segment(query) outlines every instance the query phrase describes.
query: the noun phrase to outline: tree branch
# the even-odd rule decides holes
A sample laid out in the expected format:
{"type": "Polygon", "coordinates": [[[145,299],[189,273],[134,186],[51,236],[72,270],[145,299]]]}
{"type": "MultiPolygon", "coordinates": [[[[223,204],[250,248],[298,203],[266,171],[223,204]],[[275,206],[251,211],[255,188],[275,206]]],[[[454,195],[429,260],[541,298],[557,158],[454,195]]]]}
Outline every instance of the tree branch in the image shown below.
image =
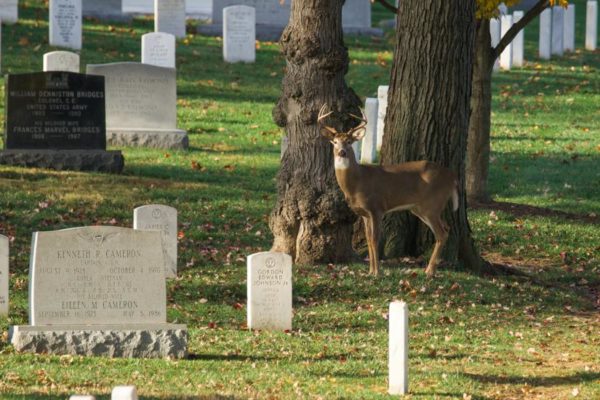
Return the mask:
{"type": "Polygon", "coordinates": [[[501,39],[497,46],[492,50],[491,54],[492,60],[496,59],[512,41],[521,30],[530,22],[536,17],[545,9],[549,6],[549,0],[539,0],[532,8],[528,10],[526,14],[516,23],[509,29],[501,39]]]}
{"type": "Polygon", "coordinates": [[[398,10],[399,9],[389,3],[385,0],[371,0],[371,2],[375,2],[379,3],[385,8],[389,11],[393,12],[393,13],[397,14],[398,10]]]}

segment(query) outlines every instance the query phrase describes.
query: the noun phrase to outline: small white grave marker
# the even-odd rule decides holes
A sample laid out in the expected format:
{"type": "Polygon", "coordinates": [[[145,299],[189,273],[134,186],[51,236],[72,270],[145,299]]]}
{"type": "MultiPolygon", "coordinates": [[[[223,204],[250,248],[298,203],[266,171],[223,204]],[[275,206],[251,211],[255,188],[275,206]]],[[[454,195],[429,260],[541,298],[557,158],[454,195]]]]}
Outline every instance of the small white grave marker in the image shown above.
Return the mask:
{"type": "Polygon", "coordinates": [[[540,13],[540,20],[539,43],[539,57],[542,59],[549,60],[551,56],[551,43],[552,21],[552,11],[550,8],[546,8],[545,10],[540,13]]]}
{"type": "Polygon", "coordinates": [[[185,0],[155,0],[154,4],[155,18],[155,31],[169,33],[179,38],[183,38],[186,34],[185,11],[185,0]]]}
{"type": "Polygon", "coordinates": [[[551,50],[551,54],[561,56],[564,54],[563,34],[564,26],[564,9],[560,6],[553,6],[552,9],[552,19],[551,50]]]}
{"type": "Polygon", "coordinates": [[[565,51],[574,51],[575,47],[575,5],[570,4],[565,11],[564,21],[563,42],[565,51]]]}
{"type": "Polygon", "coordinates": [[[366,163],[370,164],[375,163],[377,147],[377,134],[378,112],[378,98],[367,98],[365,102],[365,115],[367,120],[366,131],[365,135],[362,141],[361,158],[361,163],[366,163]]]}
{"type": "Polygon", "coordinates": [[[50,0],[49,21],[49,40],[51,46],[64,47],[79,50],[82,45],[82,7],[81,0],[50,0]]]}
{"type": "Polygon", "coordinates": [[[389,394],[408,394],[408,308],[406,302],[395,301],[390,303],[389,310],[389,394]]]}
{"type": "MultiPolygon", "coordinates": [[[[490,21],[490,29],[491,43],[491,47],[494,48],[497,46],[501,39],[501,31],[500,20],[496,18],[492,18],[490,21]]],[[[497,58],[494,62],[493,70],[496,71],[500,68],[500,62],[497,58]]]]}
{"type": "Polygon", "coordinates": [[[270,252],[262,252],[248,256],[247,263],[247,324],[249,329],[270,330],[291,330],[292,326],[292,260],[290,256],[284,253],[270,252]]]}
{"type": "Polygon", "coordinates": [[[15,24],[18,20],[18,0],[0,0],[0,22],[8,24],[15,24]]]}
{"type": "MultiPolygon", "coordinates": [[[[506,70],[510,70],[512,66],[512,43],[509,43],[501,54],[500,57],[500,64],[501,68],[506,70]]],[[[512,15],[502,15],[501,20],[501,37],[505,35],[512,26],[513,24],[512,15]]]]}
{"type": "Polygon", "coordinates": [[[6,236],[0,235],[0,316],[7,316],[9,311],[9,241],[6,236]]]}
{"type": "MultiPolygon", "coordinates": [[[[522,67],[524,62],[524,28],[519,31],[519,32],[515,37],[512,42],[512,62],[513,66],[518,67],[522,67]]],[[[515,11],[513,14],[513,24],[516,24],[524,15],[524,11],[515,11]]]]}
{"type": "Polygon", "coordinates": [[[376,150],[380,152],[383,141],[385,119],[387,111],[388,101],[388,95],[389,85],[382,85],[378,87],[378,114],[376,130],[377,130],[376,145],[376,150]]]}
{"type": "Polygon", "coordinates": [[[43,59],[43,71],[65,71],[79,73],[80,71],[80,58],[78,54],[72,52],[66,51],[55,51],[44,54],[43,59]]]}
{"type": "Polygon", "coordinates": [[[231,63],[240,62],[255,62],[256,54],[255,44],[256,30],[256,16],[254,7],[243,6],[232,6],[223,8],[223,55],[224,61],[231,63]]]}
{"type": "Polygon", "coordinates": [[[598,2],[596,0],[592,1],[588,1],[586,5],[586,26],[585,45],[585,49],[592,51],[596,49],[597,43],[597,33],[598,11],[598,2]]]}
{"type": "Polygon", "coordinates": [[[111,400],[138,400],[137,392],[135,386],[117,386],[113,388],[111,396],[111,400]]]}
{"type": "Polygon", "coordinates": [[[177,237],[178,233],[177,220],[177,209],[163,205],[146,205],[134,209],[134,216],[133,229],[144,230],[160,230],[162,237],[163,253],[165,260],[165,277],[172,278],[177,277],[177,237]]]}
{"type": "Polygon", "coordinates": [[[96,398],[94,396],[90,395],[73,395],[69,397],[69,400],[96,400],[96,398]]]}
{"type": "Polygon", "coordinates": [[[176,40],[175,36],[169,33],[159,32],[153,32],[142,35],[142,64],[148,64],[170,68],[175,68],[176,66],[175,54],[176,40]]]}

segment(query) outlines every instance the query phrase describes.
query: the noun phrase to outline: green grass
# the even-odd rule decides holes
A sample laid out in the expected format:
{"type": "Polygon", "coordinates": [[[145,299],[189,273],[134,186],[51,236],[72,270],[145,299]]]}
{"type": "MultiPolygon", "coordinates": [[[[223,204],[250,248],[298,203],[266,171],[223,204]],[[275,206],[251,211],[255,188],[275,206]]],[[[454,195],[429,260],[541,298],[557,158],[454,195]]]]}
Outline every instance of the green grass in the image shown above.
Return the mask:
{"type": "MultiPolygon", "coordinates": [[[[245,324],[245,255],[268,249],[272,238],[266,220],[275,200],[275,177],[278,169],[281,132],[271,120],[271,110],[278,97],[285,64],[275,43],[260,43],[256,64],[223,64],[220,40],[193,35],[177,42],[179,121],[191,136],[189,152],[125,148],[126,168],[121,176],[0,167],[0,233],[11,236],[11,310],[8,318],[0,318],[0,329],[27,322],[27,280],[31,232],[95,224],[131,225],[134,206],[161,202],[178,208],[181,233],[178,279],[168,280],[168,320],[190,326],[189,358],[184,360],[140,360],[16,354],[4,335],[0,340],[0,397],[8,399],[63,399],[74,393],[92,393],[106,400],[113,385],[135,383],[143,399],[252,398],[387,398],[387,303],[398,298],[410,303],[410,343],[411,399],[556,399],[600,397],[600,323],[597,305],[600,277],[600,53],[580,51],[546,63],[536,59],[537,22],[526,30],[526,67],[494,75],[490,188],[498,205],[470,211],[470,221],[479,249],[492,261],[512,264],[534,275],[535,279],[516,277],[481,278],[444,267],[435,282],[424,279],[423,260],[387,261],[381,278],[366,276],[367,264],[294,267],[294,330],[289,333],[248,332],[245,324]]],[[[41,1],[22,1],[20,24],[3,27],[3,73],[41,71],[43,53],[51,49],[47,43],[47,11],[40,8],[41,1]]],[[[95,20],[85,20],[82,64],[139,60],[140,36],[153,28],[150,19],[134,19],[131,24],[101,24],[95,20]]],[[[389,38],[346,38],[352,63],[346,80],[364,100],[388,80],[393,48],[389,38]]],[[[582,45],[583,2],[578,2],[578,47],[582,45]]],[[[373,14],[376,21],[389,17],[376,5],[373,14]]]]}

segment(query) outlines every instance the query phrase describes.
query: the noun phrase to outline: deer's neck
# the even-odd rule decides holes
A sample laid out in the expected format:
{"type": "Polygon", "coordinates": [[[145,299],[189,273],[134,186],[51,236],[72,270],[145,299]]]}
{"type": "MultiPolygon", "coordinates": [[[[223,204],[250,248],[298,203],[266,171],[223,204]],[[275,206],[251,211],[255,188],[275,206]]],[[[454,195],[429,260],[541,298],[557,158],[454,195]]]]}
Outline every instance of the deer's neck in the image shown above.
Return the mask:
{"type": "Polygon", "coordinates": [[[334,154],[334,162],[336,178],[340,187],[344,193],[349,193],[353,191],[357,176],[359,173],[360,166],[357,162],[353,151],[350,149],[346,157],[339,157],[334,154]]]}

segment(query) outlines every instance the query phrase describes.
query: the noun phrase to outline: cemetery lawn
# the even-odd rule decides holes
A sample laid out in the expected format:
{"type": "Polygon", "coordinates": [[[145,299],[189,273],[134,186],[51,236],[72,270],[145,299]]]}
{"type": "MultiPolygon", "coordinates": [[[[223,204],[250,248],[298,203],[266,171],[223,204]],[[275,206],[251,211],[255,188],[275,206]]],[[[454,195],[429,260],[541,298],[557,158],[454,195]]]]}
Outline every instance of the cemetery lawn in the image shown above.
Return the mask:
{"type": "MultiPolygon", "coordinates": [[[[403,298],[410,306],[410,398],[420,399],[600,399],[600,52],[578,51],[547,63],[536,60],[537,30],[536,21],[526,30],[526,67],[494,75],[492,158],[490,184],[495,203],[470,209],[470,221],[478,247],[489,261],[510,265],[530,276],[478,277],[462,271],[459,265],[444,265],[435,281],[425,280],[423,259],[386,260],[381,278],[369,277],[367,263],[294,267],[294,330],[285,333],[249,332],[245,325],[245,255],[270,249],[271,236],[266,219],[276,199],[275,184],[282,131],[273,124],[270,112],[277,99],[285,64],[275,43],[258,43],[257,64],[223,64],[220,39],[191,35],[177,43],[179,125],[190,133],[190,151],[176,151],[124,148],[126,163],[123,175],[91,174],[0,166],[0,232],[11,237],[10,316],[0,320],[0,397],[4,399],[65,399],[71,394],[93,394],[107,400],[113,385],[134,384],[143,399],[332,398],[387,399],[387,308],[390,301],[403,298]],[[182,360],[115,359],[16,354],[7,339],[7,326],[27,323],[27,287],[31,232],[97,224],[131,227],[133,207],[154,203],[168,204],[179,209],[179,277],[168,281],[168,322],[189,324],[189,358],[182,360]]],[[[47,12],[42,1],[22,1],[19,25],[2,27],[3,73],[40,71],[47,46],[47,12]]],[[[81,64],[139,60],[141,35],[153,29],[151,19],[137,19],[130,23],[109,23],[85,19],[81,64]]],[[[363,99],[376,95],[377,85],[387,82],[393,56],[390,38],[347,38],[351,61],[347,81],[363,99]]],[[[585,1],[577,1],[577,47],[582,49],[585,1]]],[[[377,18],[387,17],[380,9],[377,18]]]]}

